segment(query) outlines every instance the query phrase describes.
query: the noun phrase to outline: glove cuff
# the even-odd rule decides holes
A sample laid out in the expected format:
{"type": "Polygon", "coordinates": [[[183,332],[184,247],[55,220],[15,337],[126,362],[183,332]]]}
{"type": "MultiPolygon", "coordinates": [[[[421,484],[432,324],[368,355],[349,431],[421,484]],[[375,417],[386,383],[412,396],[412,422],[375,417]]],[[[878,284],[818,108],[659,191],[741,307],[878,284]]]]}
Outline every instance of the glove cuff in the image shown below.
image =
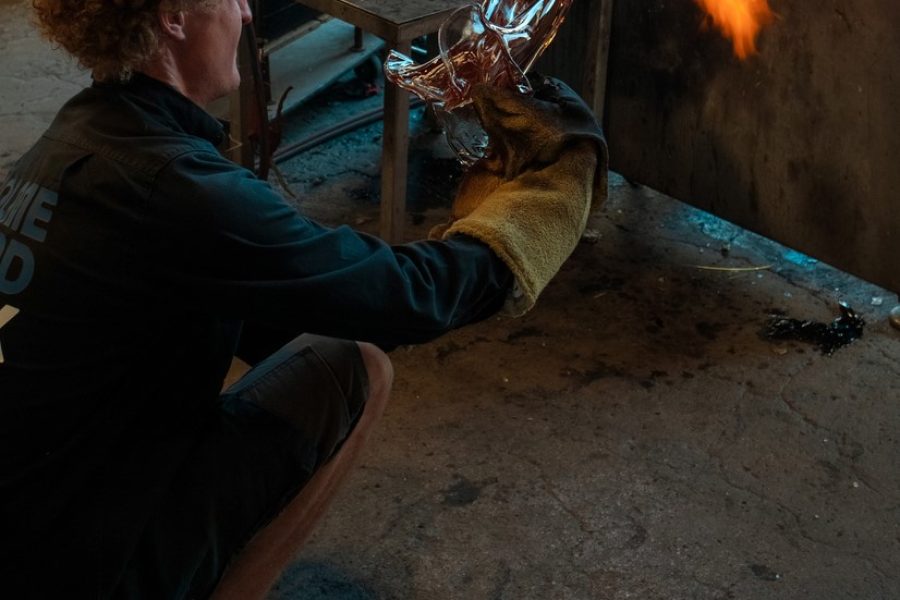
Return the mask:
{"type": "Polygon", "coordinates": [[[443,233],[444,239],[455,234],[464,234],[486,243],[511,270],[516,281],[501,312],[510,316],[520,316],[532,308],[540,294],[575,248],[584,230],[596,192],[595,183],[598,160],[596,145],[589,142],[581,142],[566,151],[556,163],[538,171],[529,171],[500,186],[469,215],[453,223],[443,233]]]}

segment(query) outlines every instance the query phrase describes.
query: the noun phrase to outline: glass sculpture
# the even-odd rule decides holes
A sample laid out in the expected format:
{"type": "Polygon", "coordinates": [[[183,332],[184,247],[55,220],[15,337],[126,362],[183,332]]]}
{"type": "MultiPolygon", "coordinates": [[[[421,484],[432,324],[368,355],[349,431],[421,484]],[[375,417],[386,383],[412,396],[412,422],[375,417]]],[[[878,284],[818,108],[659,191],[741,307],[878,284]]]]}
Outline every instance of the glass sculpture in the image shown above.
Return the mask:
{"type": "Polygon", "coordinates": [[[480,4],[472,3],[456,10],[441,26],[438,32],[438,55],[424,64],[417,64],[410,58],[395,51],[390,52],[385,62],[385,73],[388,80],[429,102],[445,129],[449,143],[463,163],[470,164],[484,155],[488,140],[471,105],[471,92],[474,86],[482,83],[519,90],[522,94],[531,94],[531,88],[525,75],[554,38],[573,0],[485,0],[480,4]]]}

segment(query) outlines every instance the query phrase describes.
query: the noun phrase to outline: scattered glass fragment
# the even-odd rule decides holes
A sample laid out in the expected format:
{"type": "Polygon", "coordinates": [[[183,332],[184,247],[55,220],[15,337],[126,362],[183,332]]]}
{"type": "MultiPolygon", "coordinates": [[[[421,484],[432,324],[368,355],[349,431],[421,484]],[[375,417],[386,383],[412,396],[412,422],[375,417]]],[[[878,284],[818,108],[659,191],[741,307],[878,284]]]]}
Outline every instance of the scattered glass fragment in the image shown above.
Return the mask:
{"type": "Polygon", "coordinates": [[[763,337],[770,340],[796,340],[816,344],[824,355],[831,355],[838,349],[851,343],[862,336],[865,322],[846,302],[840,302],[839,307],[841,315],[830,324],[789,318],[779,314],[772,315],[762,333],[763,337]]]}
{"type": "Polygon", "coordinates": [[[872,298],[871,303],[874,306],[882,306],[883,304],[883,298],[881,297],[877,297],[877,296],[872,298]]]}
{"type": "Polygon", "coordinates": [[[595,244],[601,240],[603,236],[603,234],[597,230],[593,229],[586,229],[582,235],[582,241],[591,244],[595,244]]]}
{"type": "Polygon", "coordinates": [[[754,574],[757,578],[767,581],[780,581],[782,575],[765,565],[754,564],[749,566],[754,574]]]}
{"type": "Polygon", "coordinates": [[[891,325],[897,329],[900,329],[900,306],[897,306],[891,311],[890,316],[890,321],[891,325]]]}

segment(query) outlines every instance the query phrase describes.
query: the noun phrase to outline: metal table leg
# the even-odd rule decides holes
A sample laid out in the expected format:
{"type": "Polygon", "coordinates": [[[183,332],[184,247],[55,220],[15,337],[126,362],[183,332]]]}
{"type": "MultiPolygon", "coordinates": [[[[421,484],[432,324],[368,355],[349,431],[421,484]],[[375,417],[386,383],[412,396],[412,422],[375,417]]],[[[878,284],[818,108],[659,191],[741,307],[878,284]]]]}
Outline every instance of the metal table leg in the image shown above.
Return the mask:
{"type": "MultiPolygon", "coordinates": [[[[409,93],[388,82],[385,87],[384,106],[385,104],[384,129],[382,144],[382,167],[380,229],[381,237],[391,243],[398,243],[402,241],[405,216],[409,130],[409,93]]],[[[410,42],[396,44],[395,49],[407,56],[410,52],[410,42]]]]}

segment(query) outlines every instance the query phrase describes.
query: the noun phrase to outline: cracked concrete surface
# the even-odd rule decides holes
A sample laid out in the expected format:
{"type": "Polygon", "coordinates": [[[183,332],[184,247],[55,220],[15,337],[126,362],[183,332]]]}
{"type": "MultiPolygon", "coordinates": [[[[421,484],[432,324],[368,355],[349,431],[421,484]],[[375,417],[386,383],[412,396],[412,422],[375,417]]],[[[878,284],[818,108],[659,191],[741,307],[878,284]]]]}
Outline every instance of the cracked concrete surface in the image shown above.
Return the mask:
{"type": "MultiPolygon", "coordinates": [[[[588,234],[532,312],[518,320],[494,319],[452,333],[432,343],[393,351],[397,377],[392,401],[364,459],[320,529],[271,595],[272,599],[350,598],[794,600],[900,599],[900,336],[886,321],[897,296],[659,194],[613,176],[609,203],[590,221],[588,234]],[[758,335],[773,308],[799,318],[831,321],[838,300],[847,300],[868,322],[863,338],[828,358],[803,343],[766,341],[758,335]],[[700,267],[769,267],[758,271],[714,271],[700,267]]],[[[0,0],[0,126],[4,130],[0,174],[39,134],[60,104],[88,78],[26,27],[26,1],[0,0]]],[[[305,213],[329,223],[347,222],[371,231],[377,228],[380,126],[376,123],[281,165],[305,213]]],[[[425,133],[417,111],[411,161],[409,238],[418,237],[443,218],[458,174],[436,136],[425,133]]],[[[328,93],[292,118],[291,137],[347,104],[328,93]]]]}

